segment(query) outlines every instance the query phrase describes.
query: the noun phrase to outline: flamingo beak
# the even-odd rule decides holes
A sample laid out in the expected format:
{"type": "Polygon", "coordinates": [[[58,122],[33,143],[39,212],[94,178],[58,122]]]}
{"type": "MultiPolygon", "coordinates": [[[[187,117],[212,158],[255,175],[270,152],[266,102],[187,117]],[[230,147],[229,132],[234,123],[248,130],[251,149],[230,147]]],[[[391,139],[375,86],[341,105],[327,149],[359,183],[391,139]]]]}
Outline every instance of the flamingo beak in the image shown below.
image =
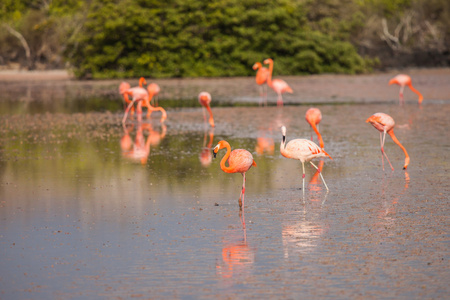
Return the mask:
{"type": "Polygon", "coordinates": [[[216,157],[216,153],[217,155],[218,150],[220,150],[220,146],[218,145],[216,145],[213,150],[213,155],[215,159],[216,157]]]}

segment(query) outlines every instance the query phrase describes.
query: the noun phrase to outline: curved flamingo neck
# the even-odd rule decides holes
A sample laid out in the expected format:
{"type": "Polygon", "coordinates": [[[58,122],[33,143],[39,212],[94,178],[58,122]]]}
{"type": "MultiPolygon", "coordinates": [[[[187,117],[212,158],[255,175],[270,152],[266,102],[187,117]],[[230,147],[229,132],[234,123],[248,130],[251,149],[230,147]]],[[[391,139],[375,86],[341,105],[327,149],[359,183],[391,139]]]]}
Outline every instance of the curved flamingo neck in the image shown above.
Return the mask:
{"type": "Polygon", "coordinates": [[[209,121],[210,125],[213,127],[215,127],[214,123],[213,114],[211,109],[209,105],[210,104],[207,104],[205,105],[208,112],[210,116],[209,121]]]}
{"type": "Polygon", "coordinates": [[[419,103],[420,105],[423,100],[423,97],[421,93],[413,87],[411,83],[408,84],[408,85],[411,90],[419,96],[418,104],[419,103]]]}
{"type": "Polygon", "coordinates": [[[410,160],[410,158],[404,146],[399,142],[394,133],[393,129],[390,130],[386,132],[391,136],[391,137],[396,144],[402,149],[405,155],[405,162],[404,169],[406,169],[409,164],[410,160]]]}
{"type": "Polygon", "coordinates": [[[145,78],[143,77],[141,77],[139,81],[139,86],[142,87],[143,87],[143,84],[146,84],[145,78]]]}
{"type": "Polygon", "coordinates": [[[320,148],[324,148],[324,143],[321,135],[317,128],[315,123],[311,122],[310,124],[313,130],[314,130],[318,137],[320,144],[320,148]]]}
{"type": "Polygon", "coordinates": [[[220,166],[223,171],[229,173],[233,172],[233,169],[229,165],[228,168],[225,164],[227,161],[231,153],[231,148],[229,143],[225,141],[222,142],[222,143],[226,148],[227,151],[225,155],[222,159],[220,163],[220,166]]]}

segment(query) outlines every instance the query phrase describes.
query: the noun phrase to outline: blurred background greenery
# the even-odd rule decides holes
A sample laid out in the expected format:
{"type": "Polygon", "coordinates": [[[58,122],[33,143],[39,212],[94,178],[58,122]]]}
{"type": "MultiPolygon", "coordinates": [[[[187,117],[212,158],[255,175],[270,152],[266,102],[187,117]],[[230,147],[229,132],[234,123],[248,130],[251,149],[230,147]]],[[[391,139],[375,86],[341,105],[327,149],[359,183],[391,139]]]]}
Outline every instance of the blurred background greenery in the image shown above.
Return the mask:
{"type": "Polygon", "coordinates": [[[255,74],[251,67],[254,62],[270,57],[275,60],[275,71],[277,75],[291,75],[329,73],[360,73],[378,69],[412,67],[448,66],[450,62],[450,1],[446,0],[213,0],[86,0],[2,0],[0,4],[0,69],[20,68],[25,69],[69,69],[79,78],[124,78],[145,76],[154,78],[175,77],[249,76],[255,74]]]}

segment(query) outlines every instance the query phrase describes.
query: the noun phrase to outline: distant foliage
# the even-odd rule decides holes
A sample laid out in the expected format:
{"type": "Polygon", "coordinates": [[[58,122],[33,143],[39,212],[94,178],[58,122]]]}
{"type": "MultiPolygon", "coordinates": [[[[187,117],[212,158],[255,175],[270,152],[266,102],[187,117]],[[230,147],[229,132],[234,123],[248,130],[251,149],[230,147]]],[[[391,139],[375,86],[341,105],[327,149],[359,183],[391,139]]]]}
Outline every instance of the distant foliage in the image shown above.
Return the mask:
{"type": "Polygon", "coordinates": [[[278,74],[300,74],[330,72],[347,73],[364,72],[367,67],[366,61],[358,55],[356,49],[348,42],[311,28],[308,24],[304,4],[291,0],[278,1],[268,0],[218,0],[208,1],[198,0],[138,1],[98,1],[93,2],[85,24],[70,48],[76,48],[70,59],[76,75],[80,77],[91,76],[95,78],[126,77],[185,77],[208,76],[240,76],[251,75],[255,72],[251,68],[254,62],[270,57],[276,61],[275,67],[278,74]]]}
{"type": "Polygon", "coordinates": [[[0,67],[16,64],[32,69],[53,68],[70,68],[78,78],[150,77],[245,76],[255,74],[251,67],[254,62],[270,57],[275,60],[275,75],[292,75],[330,72],[335,73],[357,73],[369,71],[374,67],[425,65],[450,65],[450,1],[446,0],[210,0],[73,0],[58,1],[2,0],[0,7],[0,67]]]}

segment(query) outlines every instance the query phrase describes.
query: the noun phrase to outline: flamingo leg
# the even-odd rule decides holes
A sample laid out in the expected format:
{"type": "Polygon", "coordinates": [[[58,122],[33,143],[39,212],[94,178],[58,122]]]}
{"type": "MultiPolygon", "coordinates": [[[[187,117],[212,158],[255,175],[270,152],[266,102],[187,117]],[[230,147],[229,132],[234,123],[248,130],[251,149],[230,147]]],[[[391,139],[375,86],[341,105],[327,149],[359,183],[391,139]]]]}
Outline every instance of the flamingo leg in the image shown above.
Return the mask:
{"type": "Polygon", "coordinates": [[[203,105],[202,109],[204,121],[206,124],[206,109],[203,105]]]}
{"type": "Polygon", "coordinates": [[[245,177],[245,173],[242,173],[243,177],[243,185],[241,193],[242,197],[242,203],[241,200],[241,196],[239,200],[240,209],[241,221],[244,229],[246,228],[245,219],[245,215],[244,210],[245,208],[244,204],[245,188],[245,183],[246,179],[245,177]],[[241,214],[242,212],[242,216],[241,214]]]}
{"type": "Polygon", "coordinates": [[[282,105],[283,107],[283,101],[281,93],[278,93],[277,106],[281,107],[282,105]]]}
{"type": "Polygon", "coordinates": [[[399,96],[400,100],[400,104],[404,104],[404,98],[403,94],[404,90],[404,86],[402,85],[400,88],[399,96]]]}
{"type": "Polygon", "coordinates": [[[394,170],[394,169],[389,159],[388,158],[388,157],[384,150],[384,145],[385,141],[386,131],[384,131],[383,138],[381,138],[381,131],[380,134],[381,150],[382,154],[383,168],[384,171],[384,162],[383,155],[385,156],[393,172],[394,170]]]}
{"type": "Polygon", "coordinates": [[[264,106],[267,106],[267,86],[265,83],[263,86],[263,96],[264,106]]]}
{"type": "Polygon", "coordinates": [[[245,189],[245,181],[246,183],[245,173],[242,173],[243,177],[243,183],[242,188],[239,199],[239,206],[242,211],[244,205],[245,189]]]}
{"type": "Polygon", "coordinates": [[[325,181],[322,175],[322,173],[319,168],[310,161],[311,165],[316,169],[317,169],[318,172],[327,190],[328,192],[329,190],[325,181]]]}
{"type": "Polygon", "coordinates": [[[262,106],[264,102],[264,85],[260,85],[260,95],[259,106],[262,106]]]}
{"type": "Polygon", "coordinates": [[[302,160],[302,171],[303,169],[302,180],[303,183],[302,187],[303,193],[303,197],[304,199],[305,191],[305,170],[304,163],[302,160]]]}
{"type": "Polygon", "coordinates": [[[125,124],[126,118],[127,120],[128,113],[131,107],[133,107],[135,100],[134,100],[132,101],[128,104],[128,105],[126,109],[122,120],[122,124],[125,124]]]}

